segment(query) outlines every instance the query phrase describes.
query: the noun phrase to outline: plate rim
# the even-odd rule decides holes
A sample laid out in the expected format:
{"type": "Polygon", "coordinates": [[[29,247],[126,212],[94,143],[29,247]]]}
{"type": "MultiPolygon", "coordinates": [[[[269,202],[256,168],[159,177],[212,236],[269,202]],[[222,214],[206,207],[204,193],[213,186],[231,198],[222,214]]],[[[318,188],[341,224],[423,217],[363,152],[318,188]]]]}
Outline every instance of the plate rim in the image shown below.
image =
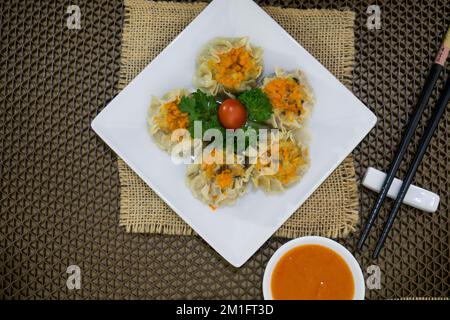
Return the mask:
{"type": "MultiPolygon", "coordinates": [[[[305,192],[302,198],[304,198],[293,210],[285,210],[290,213],[281,221],[271,229],[274,229],[272,233],[262,241],[257,241],[257,248],[243,258],[234,260],[234,257],[224,255],[222,250],[217,247],[215,243],[203,235],[203,232],[191,223],[189,217],[180,213],[183,210],[178,210],[175,205],[164,196],[151,180],[145,177],[144,173],[137,169],[137,165],[112,141],[102,126],[101,121],[109,104],[119,96],[125,88],[133,84],[144,72],[148,68],[161,59],[167,49],[173,46],[175,42],[191,29],[194,24],[204,15],[208,13],[208,8],[212,8],[218,3],[223,3],[230,4],[237,0],[213,0],[152,60],[140,71],[138,75],[131,80],[95,117],[91,123],[91,127],[94,131],[134,172],[183,220],[213,248],[218,254],[235,267],[239,267],[246,263],[254,254],[293,214],[317,189],[359,144],[373,128],[377,121],[376,115],[363,103],[356,96],[319,61],[284,29],[268,14],[257,4],[251,0],[243,0],[255,7],[274,23],[278,26],[279,30],[285,34],[294,44],[302,49],[336,80],[346,90],[356,99],[360,102],[367,116],[367,125],[364,130],[360,131],[360,138],[356,139],[356,144],[350,148],[350,151],[342,152],[343,156],[337,158],[333,165],[325,173],[321,175],[321,178],[316,180],[312,188],[305,192]]],[[[242,0],[237,1],[243,2],[242,0]]]]}

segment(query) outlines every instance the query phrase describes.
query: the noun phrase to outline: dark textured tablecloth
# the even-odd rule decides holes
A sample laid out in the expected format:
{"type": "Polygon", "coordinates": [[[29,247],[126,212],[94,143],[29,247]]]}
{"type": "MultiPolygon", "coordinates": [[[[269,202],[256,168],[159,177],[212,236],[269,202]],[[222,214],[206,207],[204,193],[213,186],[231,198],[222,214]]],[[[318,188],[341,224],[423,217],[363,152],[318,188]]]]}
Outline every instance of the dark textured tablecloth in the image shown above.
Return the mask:
{"type": "MultiPolygon", "coordinates": [[[[261,298],[261,283],[264,267],[273,252],[287,240],[273,237],[242,267],[237,269],[228,264],[199,237],[128,234],[118,227],[119,191],[116,156],[90,129],[90,121],[114,96],[119,66],[123,9],[121,1],[76,1],[81,10],[81,30],[67,29],[67,9],[72,1],[1,1],[0,9],[0,298],[47,298],[80,299],[95,298],[226,298],[261,298]],[[81,290],[68,290],[66,268],[77,264],[81,271],[81,290]]],[[[368,165],[387,170],[402,130],[415,103],[427,72],[450,20],[448,14],[450,3],[444,0],[426,1],[382,1],[282,0],[276,1],[257,1],[261,4],[288,7],[349,9],[356,12],[356,55],[353,91],[379,118],[378,124],[354,152],[358,178],[362,177],[368,165]],[[379,5],[381,12],[381,30],[369,30],[366,25],[368,5],[379,5]]],[[[381,289],[367,290],[366,298],[449,297],[449,252],[450,120],[447,110],[415,179],[415,183],[441,195],[441,203],[437,213],[431,214],[403,206],[380,258],[376,262],[369,258],[392,202],[388,201],[363,253],[356,254],[365,274],[369,265],[378,265],[381,271],[381,289]]],[[[360,187],[361,215],[364,221],[375,197],[374,193],[360,187]]],[[[399,176],[404,174],[418,141],[417,135],[399,176]]],[[[358,232],[343,241],[350,249],[354,248],[358,232]]],[[[430,104],[436,101],[436,90],[430,104]]],[[[429,107],[424,115],[431,115],[429,107]]]]}

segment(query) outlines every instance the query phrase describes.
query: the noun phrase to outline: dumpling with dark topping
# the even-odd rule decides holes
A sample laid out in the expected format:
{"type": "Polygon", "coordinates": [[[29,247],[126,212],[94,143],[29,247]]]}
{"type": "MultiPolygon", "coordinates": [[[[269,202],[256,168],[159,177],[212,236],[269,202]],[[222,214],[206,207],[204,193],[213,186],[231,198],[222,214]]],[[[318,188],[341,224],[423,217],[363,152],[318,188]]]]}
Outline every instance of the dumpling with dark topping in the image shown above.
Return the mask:
{"type": "Polygon", "coordinates": [[[252,180],[255,186],[262,189],[267,193],[281,192],[301,179],[309,167],[309,154],[307,146],[296,140],[291,131],[281,131],[278,139],[270,139],[268,143],[260,143],[259,148],[259,153],[252,176],[252,180]]]}
{"type": "Polygon", "coordinates": [[[211,207],[215,208],[223,205],[232,204],[242,195],[247,191],[248,183],[254,166],[248,166],[244,164],[238,163],[238,157],[232,153],[233,163],[225,163],[224,157],[225,153],[219,150],[213,149],[208,157],[204,158],[201,164],[192,164],[188,166],[186,181],[194,196],[211,207]]]}
{"type": "Polygon", "coordinates": [[[304,76],[300,70],[296,70],[292,72],[286,72],[281,69],[277,69],[274,76],[266,77],[263,81],[261,88],[268,97],[273,107],[273,118],[270,120],[275,127],[287,129],[296,129],[301,127],[309,116],[314,102],[313,94],[304,76]]]}

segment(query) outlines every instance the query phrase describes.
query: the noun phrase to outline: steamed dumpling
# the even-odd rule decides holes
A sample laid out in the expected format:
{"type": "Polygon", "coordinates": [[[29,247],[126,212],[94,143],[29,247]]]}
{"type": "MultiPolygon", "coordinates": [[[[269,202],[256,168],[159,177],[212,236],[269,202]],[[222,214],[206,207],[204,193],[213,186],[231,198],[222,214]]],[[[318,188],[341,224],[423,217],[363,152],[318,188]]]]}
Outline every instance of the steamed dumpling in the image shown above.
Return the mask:
{"type": "Polygon", "coordinates": [[[263,80],[263,84],[261,88],[268,97],[273,107],[273,117],[271,121],[273,126],[286,129],[293,129],[300,128],[305,121],[309,116],[314,100],[312,92],[304,76],[299,69],[292,72],[286,72],[280,69],[276,69],[275,75],[271,77],[267,77],[263,80]]]}
{"type": "Polygon", "coordinates": [[[189,131],[185,130],[185,135],[181,137],[171,137],[175,130],[180,129],[187,129],[189,118],[187,113],[183,112],[178,108],[182,97],[190,95],[188,91],[184,89],[176,89],[165,94],[162,98],[152,97],[151,104],[148,113],[148,127],[150,134],[160,148],[170,153],[175,145],[187,139],[189,131]]]}
{"type": "Polygon", "coordinates": [[[219,91],[233,94],[243,92],[256,86],[257,78],[261,75],[263,68],[263,51],[261,48],[252,46],[249,42],[248,37],[241,37],[237,38],[216,38],[207,43],[201,52],[197,59],[197,66],[196,73],[193,80],[195,86],[212,95],[216,95],[219,91]]]}
{"type": "Polygon", "coordinates": [[[260,155],[257,160],[253,171],[252,180],[255,186],[260,188],[269,193],[282,191],[296,182],[300,180],[309,167],[309,155],[308,148],[303,144],[297,141],[294,137],[293,133],[289,131],[282,131],[279,135],[279,139],[270,141],[268,144],[260,145],[260,155]]]}
{"type": "Polygon", "coordinates": [[[253,166],[246,166],[237,162],[237,157],[233,155],[235,160],[233,164],[225,164],[224,161],[213,161],[212,158],[218,155],[216,153],[224,154],[214,149],[211,154],[211,159],[204,159],[201,164],[194,164],[188,165],[186,181],[194,196],[200,200],[213,208],[224,205],[232,204],[242,195],[246,192],[253,166]]]}

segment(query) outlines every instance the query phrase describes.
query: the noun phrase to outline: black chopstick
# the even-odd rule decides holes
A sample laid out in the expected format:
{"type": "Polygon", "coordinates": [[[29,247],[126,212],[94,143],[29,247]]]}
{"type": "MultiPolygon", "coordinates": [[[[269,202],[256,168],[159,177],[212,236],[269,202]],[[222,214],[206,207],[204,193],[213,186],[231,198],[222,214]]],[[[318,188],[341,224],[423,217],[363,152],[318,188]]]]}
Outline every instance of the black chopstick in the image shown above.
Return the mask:
{"type": "Polygon", "coordinates": [[[424,133],[419,143],[419,147],[415,156],[407,172],[402,185],[399,191],[391,212],[385,225],[382,233],[379,239],[372,257],[377,258],[396,217],[398,211],[400,207],[419,165],[422,160],[426,150],[434,133],[438,126],[439,122],[442,117],[450,99],[450,76],[449,76],[440,97],[437,102],[431,118],[428,123],[424,133]]]}
{"type": "Polygon", "coordinates": [[[427,78],[416,107],[409,121],[403,137],[396,152],[393,162],[392,162],[373,208],[370,213],[368,219],[357,244],[357,249],[361,250],[376,219],[393,181],[412,137],[417,127],[423,112],[426,106],[447,58],[450,46],[450,28],[449,28],[427,78]]]}

